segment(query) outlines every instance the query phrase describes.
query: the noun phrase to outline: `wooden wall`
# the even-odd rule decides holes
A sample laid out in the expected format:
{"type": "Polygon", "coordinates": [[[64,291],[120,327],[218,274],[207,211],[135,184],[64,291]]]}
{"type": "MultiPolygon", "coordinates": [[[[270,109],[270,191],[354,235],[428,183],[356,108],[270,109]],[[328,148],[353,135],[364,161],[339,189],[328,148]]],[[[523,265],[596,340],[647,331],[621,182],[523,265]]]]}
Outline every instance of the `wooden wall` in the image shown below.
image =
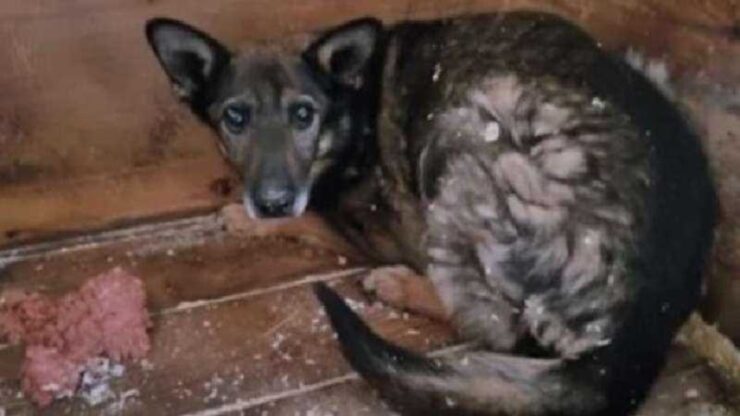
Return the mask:
{"type": "MultiPolygon", "coordinates": [[[[501,9],[534,8],[557,12],[581,22],[608,46],[621,49],[631,45],[653,57],[665,58],[676,76],[679,96],[706,135],[707,147],[715,164],[725,215],[718,266],[732,283],[740,264],[740,162],[740,6],[736,0],[435,0],[2,0],[0,4],[0,247],[68,231],[105,227],[142,218],[177,215],[211,209],[238,195],[238,183],[220,158],[209,133],[176,103],[143,38],[142,27],[148,17],[163,15],[184,19],[204,28],[231,45],[315,30],[355,16],[373,14],[389,21],[501,9]]],[[[733,286],[740,297],[740,284],[733,286]]],[[[720,290],[718,297],[732,291],[720,290]]]]}
{"type": "Polygon", "coordinates": [[[103,0],[5,0],[0,3],[0,187],[0,245],[60,231],[105,226],[130,219],[186,212],[216,206],[232,195],[235,181],[219,157],[209,133],[173,100],[167,84],[144,40],[141,27],[147,18],[158,15],[176,16],[201,26],[232,45],[242,41],[280,37],[287,34],[317,29],[359,15],[372,14],[391,20],[518,7],[545,8],[580,20],[611,46],[634,45],[654,55],[668,57],[675,70],[699,72],[729,83],[740,80],[740,59],[729,59],[740,51],[737,3],[731,0],[663,2],[659,0],[558,1],[362,0],[314,0],[292,1],[270,0],[103,0]]]}

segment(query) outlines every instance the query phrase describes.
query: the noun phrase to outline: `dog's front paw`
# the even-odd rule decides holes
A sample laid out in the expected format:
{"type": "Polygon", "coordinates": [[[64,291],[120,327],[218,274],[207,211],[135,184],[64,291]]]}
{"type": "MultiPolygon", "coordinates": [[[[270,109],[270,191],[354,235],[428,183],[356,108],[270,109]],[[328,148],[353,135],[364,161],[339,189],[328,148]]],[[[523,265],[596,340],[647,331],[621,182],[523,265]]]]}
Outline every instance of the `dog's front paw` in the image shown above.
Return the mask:
{"type": "Polygon", "coordinates": [[[363,280],[363,287],[366,292],[376,297],[383,302],[396,307],[403,305],[406,296],[403,279],[411,275],[417,276],[412,269],[401,265],[399,266],[391,266],[378,268],[371,271],[363,280]]]}
{"type": "Polygon", "coordinates": [[[447,315],[440,301],[432,284],[425,276],[421,276],[404,265],[383,267],[372,270],[363,280],[363,289],[384,303],[396,308],[423,315],[439,320],[447,320],[447,315]]]}

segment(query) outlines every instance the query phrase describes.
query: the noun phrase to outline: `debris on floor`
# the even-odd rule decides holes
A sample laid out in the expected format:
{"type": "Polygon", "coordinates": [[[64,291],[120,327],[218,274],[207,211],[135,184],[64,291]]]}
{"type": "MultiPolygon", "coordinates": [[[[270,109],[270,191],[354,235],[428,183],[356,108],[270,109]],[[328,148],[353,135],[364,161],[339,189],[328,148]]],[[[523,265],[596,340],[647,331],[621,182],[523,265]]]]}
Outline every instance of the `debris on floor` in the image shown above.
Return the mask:
{"type": "Polygon", "coordinates": [[[95,406],[99,404],[115,398],[116,396],[110,386],[110,382],[115,378],[122,377],[126,369],[122,364],[111,362],[110,359],[103,357],[96,357],[88,360],[82,375],[78,390],[78,394],[89,406],[95,406]]]}

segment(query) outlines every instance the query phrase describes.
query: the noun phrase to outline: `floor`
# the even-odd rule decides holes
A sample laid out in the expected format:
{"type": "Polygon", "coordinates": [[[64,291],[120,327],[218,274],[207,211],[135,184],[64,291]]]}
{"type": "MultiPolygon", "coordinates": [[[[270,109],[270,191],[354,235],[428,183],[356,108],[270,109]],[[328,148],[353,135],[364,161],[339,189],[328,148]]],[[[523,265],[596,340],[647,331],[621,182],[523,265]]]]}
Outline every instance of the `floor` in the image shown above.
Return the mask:
{"type": "MultiPolygon", "coordinates": [[[[118,265],[144,278],[154,323],[152,330],[153,349],[145,361],[127,365],[125,374],[113,382],[113,397],[93,408],[79,399],[62,399],[43,411],[37,410],[19,393],[18,373],[23,350],[16,346],[0,346],[0,415],[222,415],[382,415],[393,414],[349,368],[337,349],[333,335],[311,292],[311,282],[325,281],[336,287],[381,335],[410,348],[441,354],[459,347],[449,327],[375,302],[363,293],[357,283],[372,267],[313,215],[296,220],[261,222],[245,221],[233,207],[219,213],[126,228],[52,242],[40,242],[0,253],[0,288],[21,287],[58,294],[79,286],[84,279],[118,265]]],[[[713,371],[688,352],[677,347],[666,370],[640,415],[735,415],[724,402],[727,396],[713,371]]]]}

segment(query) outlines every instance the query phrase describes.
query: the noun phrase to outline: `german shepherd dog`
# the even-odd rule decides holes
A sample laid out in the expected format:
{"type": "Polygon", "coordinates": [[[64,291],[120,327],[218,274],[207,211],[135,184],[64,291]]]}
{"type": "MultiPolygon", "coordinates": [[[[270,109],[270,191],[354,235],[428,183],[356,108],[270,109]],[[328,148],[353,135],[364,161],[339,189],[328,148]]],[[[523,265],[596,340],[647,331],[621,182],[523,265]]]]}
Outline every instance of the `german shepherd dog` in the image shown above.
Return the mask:
{"type": "Polygon", "coordinates": [[[434,359],[391,345],[378,337],[327,286],[317,285],[316,294],[327,311],[347,360],[402,413],[424,415],[620,415],[632,412],[643,399],[661,367],[672,338],[697,303],[715,219],[715,195],[699,140],[677,109],[645,76],[605,50],[581,29],[557,16],[534,12],[510,12],[423,22],[406,22],[387,28],[375,19],[356,20],[328,31],[298,54],[259,48],[237,55],[202,31],[177,21],[160,18],[149,21],[145,30],[152,48],[179,95],[201,119],[217,132],[226,157],[244,178],[244,207],[252,217],[300,216],[309,202],[350,236],[380,250],[378,256],[397,255],[429,277],[456,330],[474,346],[465,351],[434,359]]]}

